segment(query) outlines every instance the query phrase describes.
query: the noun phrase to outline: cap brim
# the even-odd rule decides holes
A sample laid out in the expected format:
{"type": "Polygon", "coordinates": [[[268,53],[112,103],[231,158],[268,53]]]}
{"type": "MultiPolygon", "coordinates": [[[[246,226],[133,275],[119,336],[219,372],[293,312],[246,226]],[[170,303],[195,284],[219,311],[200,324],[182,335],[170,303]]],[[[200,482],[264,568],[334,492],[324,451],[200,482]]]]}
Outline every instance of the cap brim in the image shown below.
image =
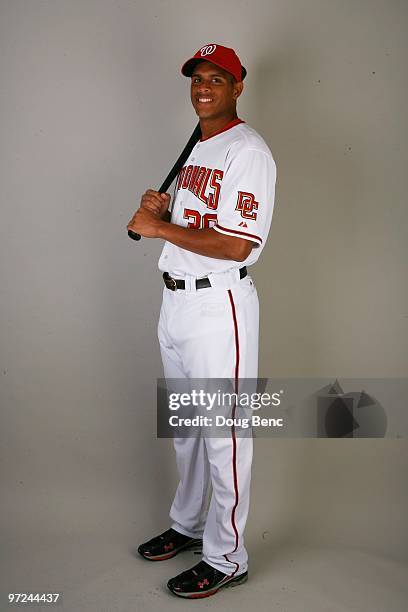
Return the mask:
{"type": "MultiPolygon", "coordinates": [[[[197,58],[191,58],[185,62],[182,67],[181,71],[184,76],[191,77],[192,73],[194,69],[197,64],[203,61],[210,61],[205,59],[197,58]]],[[[246,69],[241,65],[242,71],[242,81],[246,77],[247,73],[246,69]]],[[[211,63],[213,63],[221,68],[226,70],[216,62],[212,61],[211,63]]]]}

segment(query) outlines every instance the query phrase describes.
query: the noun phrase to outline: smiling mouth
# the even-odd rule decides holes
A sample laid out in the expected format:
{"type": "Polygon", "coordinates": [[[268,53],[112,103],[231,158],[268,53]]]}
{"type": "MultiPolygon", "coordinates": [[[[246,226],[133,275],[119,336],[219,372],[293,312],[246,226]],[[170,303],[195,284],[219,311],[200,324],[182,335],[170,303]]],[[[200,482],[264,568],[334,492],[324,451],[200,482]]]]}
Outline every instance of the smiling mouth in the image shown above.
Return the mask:
{"type": "Polygon", "coordinates": [[[202,103],[205,104],[213,102],[213,99],[209,98],[201,97],[202,98],[198,98],[197,101],[198,103],[202,103]]]}

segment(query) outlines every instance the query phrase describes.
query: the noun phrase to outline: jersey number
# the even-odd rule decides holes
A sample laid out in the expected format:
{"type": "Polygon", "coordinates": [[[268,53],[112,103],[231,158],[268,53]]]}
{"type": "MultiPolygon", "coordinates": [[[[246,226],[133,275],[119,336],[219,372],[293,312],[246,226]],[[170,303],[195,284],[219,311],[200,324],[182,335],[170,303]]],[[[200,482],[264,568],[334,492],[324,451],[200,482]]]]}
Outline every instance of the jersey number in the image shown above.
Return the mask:
{"type": "Polygon", "coordinates": [[[184,211],[184,219],[189,219],[187,227],[195,229],[200,229],[209,228],[216,224],[217,218],[217,214],[211,213],[206,213],[202,216],[199,211],[193,209],[189,209],[185,208],[184,211]]]}

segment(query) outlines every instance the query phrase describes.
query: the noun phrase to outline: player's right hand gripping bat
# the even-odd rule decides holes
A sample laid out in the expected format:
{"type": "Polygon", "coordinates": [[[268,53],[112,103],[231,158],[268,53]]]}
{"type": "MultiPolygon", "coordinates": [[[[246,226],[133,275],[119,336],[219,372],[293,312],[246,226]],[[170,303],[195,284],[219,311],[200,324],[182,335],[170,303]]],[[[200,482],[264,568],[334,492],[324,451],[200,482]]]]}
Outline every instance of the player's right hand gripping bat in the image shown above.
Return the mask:
{"type": "MultiPolygon", "coordinates": [[[[183,166],[193,148],[201,136],[200,122],[198,123],[185,147],[165,180],[158,191],[161,193],[165,193],[177,175],[179,171],[183,166]]],[[[142,238],[138,233],[128,230],[128,236],[134,240],[138,241],[142,238]]]]}

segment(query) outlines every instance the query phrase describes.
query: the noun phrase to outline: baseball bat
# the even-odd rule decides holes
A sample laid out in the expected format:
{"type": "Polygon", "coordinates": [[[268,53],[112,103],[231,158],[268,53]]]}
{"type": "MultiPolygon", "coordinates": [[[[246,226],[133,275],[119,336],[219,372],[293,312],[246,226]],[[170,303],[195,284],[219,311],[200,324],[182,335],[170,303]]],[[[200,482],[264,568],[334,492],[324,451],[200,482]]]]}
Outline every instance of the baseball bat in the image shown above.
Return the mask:
{"type": "MultiPolygon", "coordinates": [[[[161,193],[165,193],[177,175],[179,171],[183,166],[193,148],[200,138],[201,136],[201,132],[200,123],[198,123],[179,157],[158,191],[161,193]]],[[[128,236],[132,239],[137,241],[141,239],[141,237],[138,233],[128,230],[128,236]]]]}

